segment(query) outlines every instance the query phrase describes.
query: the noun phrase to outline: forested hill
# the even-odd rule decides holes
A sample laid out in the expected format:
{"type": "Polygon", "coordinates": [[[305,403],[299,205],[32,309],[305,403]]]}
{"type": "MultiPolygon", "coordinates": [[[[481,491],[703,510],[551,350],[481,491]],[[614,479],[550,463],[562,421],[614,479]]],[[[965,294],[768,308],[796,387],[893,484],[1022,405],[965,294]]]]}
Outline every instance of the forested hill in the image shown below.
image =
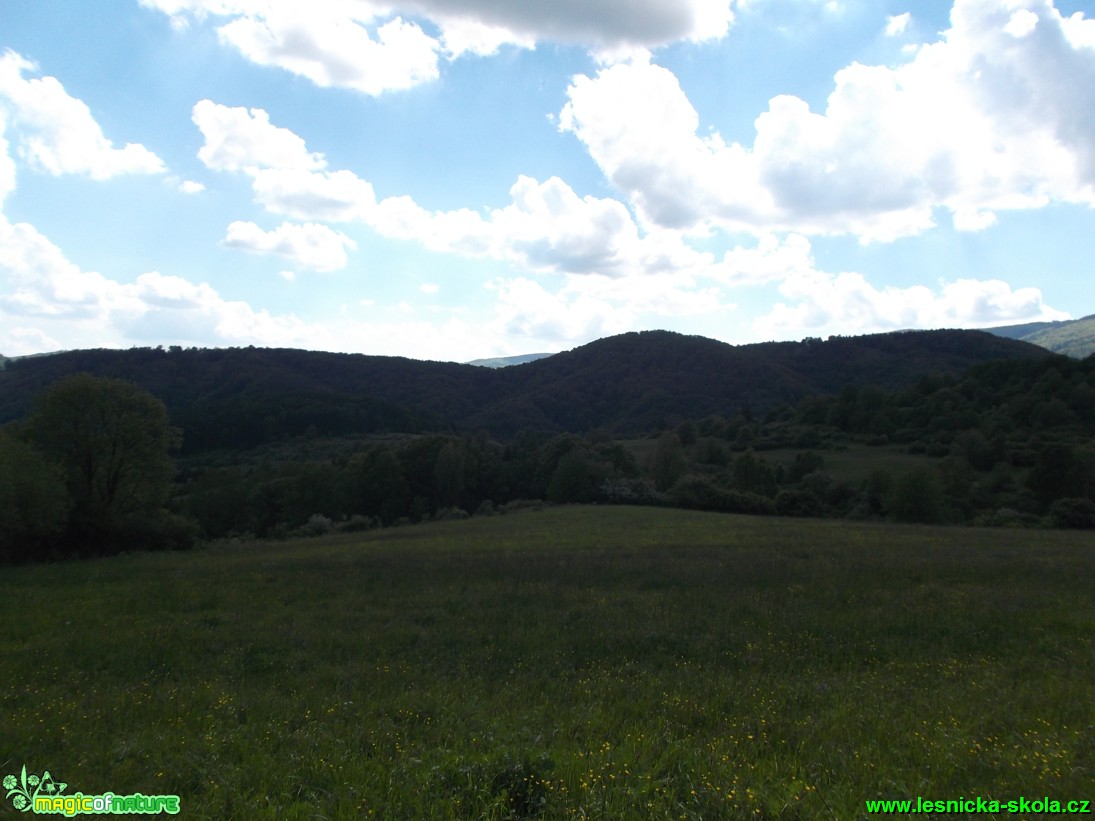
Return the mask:
{"type": "Polygon", "coordinates": [[[1080,319],[1051,322],[1040,322],[986,329],[995,335],[1029,342],[1055,352],[1081,359],[1095,352],[1095,315],[1090,315],[1080,319]]]}
{"type": "Polygon", "coordinates": [[[610,337],[541,360],[501,369],[387,357],[261,348],[86,350],[9,361],[0,374],[0,425],[27,415],[37,394],[60,377],[77,371],[130,380],[164,401],[174,424],[184,430],[184,452],[224,447],[248,447],[311,433],[323,435],[487,429],[495,437],[508,437],[522,430],[583,433],[597,427],[628,434],[711,414],[733,415],[742,409],[757,413],[816,394],[835,393],[847,384],[899,389],[930,373],[960,373],[975,363],[1006,358],[1034,359],[1051,355],[1043,348],[977,331],[926,331],[735,346],[704,338],[654,330],[610,337]]]}

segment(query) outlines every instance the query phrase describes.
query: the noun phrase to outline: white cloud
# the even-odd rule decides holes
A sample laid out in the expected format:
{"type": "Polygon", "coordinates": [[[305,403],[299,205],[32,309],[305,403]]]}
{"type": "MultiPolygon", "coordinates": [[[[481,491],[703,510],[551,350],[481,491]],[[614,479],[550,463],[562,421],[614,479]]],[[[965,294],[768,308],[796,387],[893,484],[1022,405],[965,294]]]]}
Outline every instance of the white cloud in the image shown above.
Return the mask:
{"type": "Polygon", "coordinates": [[[546,273],[602,274],[610,276],[690,269],[710,263],[710,256],[692,251],[674,231],[654,230],[642,235],[625,205],[617,200],[578,195],[562,180],[554,177],[542,182],[522,175],[509,190],[510,204],[484,214],[468,209],[431,213],[406,195],[377,200],[372,185],[349,170],[329,170],[322,154],[309,152],[304,140],[292,132],[271,124],[265,110],[230,108],[204,100],[195,107],[194,120],[207,140],[198,155],[212,169],[240,172],[250,177],[256,201],[271,213],[311,222],[357,222],[367,225],[384,237],[417,241],[430,250],[511,261],[525,269],[546,273]]]}
{"type": "Polygon", "coordinates": [[[378,27],[374,37],[368,29],[350,16],[323,15],[323,5],[311,4],[292,7],[287,4],[272,6],[260,16],[240,16],[218,29],[221,38],[239,50],[246,58],[259,65],[279,67],[307,78],[320,87],[344,87],[372,95],[408,88],[439,77],[437,54],[438,42],[424,33],[418,25],[396,18],[378,27]]]}
{"type": "MultiPolygon", "coordinates": [[[[132,344],[258,345],[353,351],[463,361],[483,355],[561,349],[627,330],[664,327],[680,317],[726,318],[726,327],[735,306],[725,303],[718,283],[739,284],[778,281],[783,302],[753,324],[761,338],[799,338],[809,335],[862,333],[912,327],[991,325],[1066,317],[1046,306],[1037,288],[1012,288],[1002,281],[959,280],[941,285],[937,292],[925,287],[877,288],[858,273],[832,274],[815,269],[805,237],[765,238],[754,248],[736,248],[710,269],[694,272],[634,273],[617,277],[583,273],[536,281],[523,276],[488,283],[496,303],[485,315],[470,319],[456,314],[441,322],[420,320],[413,305],[401,305],[400,318],[362,321],[351,315],[309,323],[291,314],[275,315],[244,302],[225,299],[211,285],[151,271],[126,284],[80,268],[31,226],[0,220],[0,280],[9,286],[0,292],[0,349],[9,355],[64,348],[123,347],[132,344]]],[[[358,309],[376,305],[363,298],[358,309]]]]}
{"type": "Polygon", "coordinates": [[[191,22],[216,18],[219,38],[256,64],[278,67],[304,77],[320,86],[350,88],[371,95],[409,88],[439,77],[439,54],[452,59],[466,53],[488,56],[507,44],[529,49],[544,41],[582,44],[596,50],[626,48],[650,48],[684,40],[698,42],[723,37],[733,19],[732,0],[687,0],[670,4],[660,0],[569,0],[515,3],[487,0],[316,0],[300,6],[276,0],[140,0],[142,5],[169,14],[176,29],[183,32],[191,22]],[[439,31],[438,38],[425,33],[418,20],[439,31]]]}
{"type": "Polygon", "coordinates": [[[558,118],[561,130],[572,132],[584,143],[609,180],[628,195],[645,223],[675,228],[692,226],[720,213],[727,219],[737,210],[743,218],[771,199],[761,187],[747,151],[739,146],[726,146],[717,136],[707,139],[696,137],[700,119],[671,71],[644,61],[613,64],[599,72],[595,79],[578,75],[568,90],[569,101],[558,118]]]}
{"type": "Polygon", "coordinates": [[[302,267],[317,271],[332,271],[345,267],[348,261],[347,249],[356,250],[357,244],[347,236],[324,225],[313,223],[300,224],[284,223],[268,233],[252,222],[236,221],[229,225],[222,244],[228,247],[260,254],[278,254],[295,262],[302,267]]]}
{"type": "Polygon", "coordinates": [[[29,224],[11,224],[0,218],[0,284],[7,280],[7,292],[0,290],[0,349],[10,354],[64,348],[121,347],[137,342],[219,345],[259,344],[270,345],[308,344],[310,338],[336,345],[336,341],[292,316],[275,316],[239,301],[227,301],[206,283],[196,285],[184,279],[155,272],[141,274],[134,283],[124,284],[96,272],[85,272],[66,258],[62,251],[29,224]]]}
{"type": "Polygon", "coordinates": [[[255,172],[263,168],[315,171],[325,168],[327,164],[324,156],[308,151],[303,139],[289,130],[271,125],[267,112],[262,109],[224,106],[205,99],[195,104],[192,111],[192,119],[202,133],[205,141],[197,156],[208,167],[215,170],[255,172]]]}
{"type": "Polygon", "coordinates": [[[179,183],[178,187],[181,192],[187,194],[197,194],[204,191],[205,187],[202,183],[190,180],[184,180],[179,183]]]}
{"type": "Polygon", "coordinates": [[[542,182],[521,175],[508,192],[512,202],[505,207],[491,210],[486,217],[467,209],[448,212],[427,212],[406,196],[379,201],[375,213],[365,220],[383,236],[417,240],[432,250],[511,261],[525,270],[548,274],[554,273],[619,277],[640,273],[683,272],[711,263],[711,256],[694,251],[673,231],[656,231],[641,235],[627,208],[617,200],[579,195],[561,179],[554,177],[542,182]]]}
{"type": "Polygon", "coordinates": [[[9,144],[5,136],[6,124],[5,112],[0,107],[0,208],[6,198],[16,188],[16,171],[15,164],[9,153],[9,144]]]}
{"type": "Polygon", "coordinates": [[[203,99],[194,106],[192,118],[204,137],[204,143],[198,153],[199,159],[213,170],[242,172],[251,178],[256,200],[272,213],[308,221],[350,221],[362,219],[376,208],[372,186],[349,171],[327,171],[327,163],[323,155],[309,151],[303,139],[290,130],[271,125],[267,111],[255,108],[227,107],[203,99]]]}
{"type": "Polygon", "coordinates": [[[496,54],[503,45],[512,45],[527,49],[535,48],[535,37],[519,35],[501,26],[487,24],[471,18],[453,17],[445,19],[442,31],[441,43],[443,51],[452,60],[466,53],[478,56],[488,56],[496,54]]]}
{"type": "Polygon", "coordinates": [[[1033,32],[1037,26],[1039,21],[1038,15],[1029,9],[1021,9],[1015,10],[1007,23],[1002,30],[1016,39],[1025,37],[1033,32]]]}
{"type": "Polygon", "coordinates": [[[756,121],[754,145],[726,144],[716,132],[701,138],[699,116],[671,71],[640,59],[608,66],[592,77],[575,77],[559,119],[560,128],[578,136],[610,181],[629,198],[644,223],[678,228],[719,227],[760,232],[787,230],[817,234],[853,234],[865,241],[888,241],[932,228],[934,207],[952,211],[956,227],[972,230],[991,224],[995,210],[1038,208],[1055,201],[1095,205],[1095,22],[1076,15],[1064,20],[1047,0],[956,0],[950,28],[939,42],[920,48],[908,63],[895,68],[853,64],[837,73],[824,113],[814,113],[802,99],[787,95],[774,98],[756,121]]]}
{"type": "Polygon", "coordinates": [[[497,294],[496,310],[498,316],[489,326],[495,335],[526,339],[531,344],[557,348],[565,342],[586,341],[630,330],[634,319],[632,311],[619,308],[602,299],[573,292],[550,293],[542,284],[525,278],[494,282],[491,287],[497,294]]]}
{"type": "Polygon", "coordinates": [[[261,169],[252,174],[252,185],[256,201],[272,213],[302,220],[318,220],[334,222],[369,221],[375,218],[376,202],[372,185],[348,170],[316,172],[293,169],[261,169]]]}
{"type": "Polygon", "coordinates": [[[81,320],[99,315],[106,308],[119,302],[120,294],[117,284],[94,272],[84,272],[68,260],[58,248],[32,226],[25,223],[12,224],[0,216],[0,272],[6,272],[12,291],[0,297],[0,307],[12,314],[28,317],[63,318],[81,320]]]}
{"type": "Polygon", "coordinates": [[[806,237],[796,234],[782,236],[767,233],[759,238],[756,247],[746,248],[740,245],[725,253],[721,261],[711,269],[711,277],[730,285],[758,285],[778,281],[813,270],[814,264],[810,242],[806,237]]]}
{"type": "Polygon", "coordinates": [[[905,13],[888,17],[885,32],[887,36],[895,37],[899,36],[905,32],[911,20],[911,14],[907,12],[905,13]]]}
{"type": "Polygon", "coordinates": [[[683,40],[698,42],[723,37],[733,19],[731,0],[685,0],[669,4],[661,0],[559,0],[555,2],[527,3],[498,2],[494,0],[408,0],[392,4],[401,11],[417,12],[439,23],[444,29],[450,20],[468,19],[512,32],[516,38],[530,38],[536,41],[566,42],[594,46],[632,45],[653,47],[683,40]]]}
{"type": "Polygon", "coordinates": [[[8,49],[0,59],[0,105],[9,110],[19,156],[36,168],[54,175],[83,174],[97,181],[128,173],[161,173],[165,171],[163,161],[142,145],[131,142],[118,149],[107,139],[85,103],[69,95],[55,77],[25,78],[23,74],[38,70],[34,64],[8,49]]]}
{"type": "Polygon", "coordinates": [[[418,288],[419,292],[428,295],[434,295],[438,293],[440,289],[436,283],[423,283],[418,288]]]}
{"type": "Polygon", "coordinates": [[[754,321],[753,330],[764,339],[800,339],[806,336],[849,335],[917,328],[987,327],[1016,323],[1068,319],[1069,315],[1045,305],[1040,289],[1034,288],[1013,289],[1004,281],[962,279],[942,285],[938,293],[925,286],[876,288],[860,274],[849,272],[832,274],[814,270],[796,274],[783,281],[778,290],[790,303],[780,302],[767,314],[754,321]]]}

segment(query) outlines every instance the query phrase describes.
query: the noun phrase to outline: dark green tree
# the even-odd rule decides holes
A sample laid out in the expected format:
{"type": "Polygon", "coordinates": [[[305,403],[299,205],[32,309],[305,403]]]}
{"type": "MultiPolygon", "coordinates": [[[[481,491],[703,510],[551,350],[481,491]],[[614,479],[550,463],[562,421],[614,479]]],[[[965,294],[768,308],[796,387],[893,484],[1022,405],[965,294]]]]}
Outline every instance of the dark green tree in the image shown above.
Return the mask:
{"type": "Polygon", "coordinates": [[[610,468],[591,452],[584,449],[575,449],[564,455],[559,461],[553,473],[547,489],[547,500],[559,503],[589,503],[597,500],[601,494],[601,487],[610,474],[610,468]]]}
{"type": "Polygon", "coordinates": [[[943,496],[940,478],[938,472],[928,467],[919,467],[901,474],[896,480],[889,500],[888,511],[897,520],[907,522],[932,523],[937,522],[941,519],[943,510],[943,496]]]}
{"type": "Polygon", "coordinates": [[[659,437],[655,449],[651,455],[649,463],[649,471],[654,480],[656,489],[661,492],[667,491],[684,473],[685,465],[683,450],[679,437],[674,433],[666,432],[659,437]]]}
{"type": "Polygon", "coordinates": [[[76,374],[56,382],[39,397],[28,423],[29,436],[40,451],[61,468],[74,505],[68,531],[81,552],[146,546],[128,543],[134,532],[139,531],[143,539],[151,537],[157,521],[168,529],[174,525],[164,507],[171,492],[175,466],[169,453],[181,444],[180,432],[170,425],[164,403],[128,381],[76,374]]]}
{"type": "Polygon", "coordinates": [[[443,508],[452,507],[459,505],[462,492],[465,486],[465,464],[464,451],[460,442],[454,440],[446,443],[441,449],[438,454],[434,469],[435,489],[435,496],[438,506],[443,508]]]}
{"type": "Polygon", "coordinates": [[[732,470],[734,486],[740,491],[758,494],[763,496],[774,497],[778,490],[774,473],[770,467],[764,460],[757,457],[750,448],[735,459],[732,470]]]}
{"type": "Polygon", "coordinates": [[[411,494],[401,463],[389,446],[377,445],[352,457],[345,469],[345,489],[349,496],[346,506],[350,513],[378,517],[387,525],[408,514],[410,510],[411,494]]]}
{"type": "Polygon", "coordinates": [[[31,446],[11,435],[0,432],[0,562],[38,559],[65,528],[71,502],[61,471],[31,446]]]}

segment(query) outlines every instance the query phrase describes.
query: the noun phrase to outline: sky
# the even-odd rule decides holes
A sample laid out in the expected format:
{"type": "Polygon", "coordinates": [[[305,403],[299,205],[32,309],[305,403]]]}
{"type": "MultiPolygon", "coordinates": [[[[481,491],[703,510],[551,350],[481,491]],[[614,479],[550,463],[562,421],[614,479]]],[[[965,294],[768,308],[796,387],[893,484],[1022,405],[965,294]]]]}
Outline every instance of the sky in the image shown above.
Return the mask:
{"type": "Polygon", "coordinates": [[[11,356],[77,348],[285,346],[453,361],[567,350],[602,337],[634,330],[668,329],[738,344],[923,328],[978,328],[1095,314],[1095,5],[1075,0],[551,0],[0,0],[0,353],[11,356]]]}

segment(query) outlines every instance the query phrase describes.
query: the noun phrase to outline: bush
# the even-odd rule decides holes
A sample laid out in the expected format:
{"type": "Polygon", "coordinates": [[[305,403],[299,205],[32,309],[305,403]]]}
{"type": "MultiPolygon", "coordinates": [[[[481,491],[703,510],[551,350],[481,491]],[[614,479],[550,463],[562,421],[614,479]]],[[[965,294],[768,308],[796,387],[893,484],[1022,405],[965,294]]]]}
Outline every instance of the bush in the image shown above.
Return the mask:
{"type": "Polygon", "coordinates": [[[706,477],[691,475],[683,478],[674,485],[667,494],[667,500],[674,506],[690,509],[721,512],[771,515],[775,513],[775,506],[772,500],[758,494],[727,489],[716,485],[706,477]]]}
{"type": "Polygon", "coordinates": [[[818,517],[824,514],[824,505],[815,493],[808,490],[794,490],[786,489],[780,491],[775,498],[775,512],[782,516],[795,516],[818,517]]]}
{"type": "Polygon", "coordinates": [[[433,521],[439,521],[460,520],[468,518],[469,514],[461,508],[455,507],[448,507],[440,509],[431,517],[433,521]]]}
{"type": "Polygon", "coordinates": [[[333,531],[334,527],[332,520],[328,517],[321,514],[313,514],[303,526],[299,530],[300,534],[306,536],[317,536],[329,534],[333,531]]]}
{"type": "Polygon", "coordinates": [[[1095,503],[1086,498],[1062,498],[1054,501],[1049,507],[1049,519],[1052,527],[1075,529],[1095,529],[1095,503]]]}
{"type": "Polygon", "coordinates": [[[895,482],[888,506],[889,513],[896,519],[903,522],[934,523],[941,519],[943,498],[941,484],[938,474],[929,468],[917,468],[900,475],[895,482]]]}
{"type": "Polygon", "coordinates": [[[543,509],[545,502],[540,499],[515,499],[504,504],[498,509],[500,513],[508,513],[529,510],[538,511],[543,509]]]}
{"type": "Polygon", "coordinates": [[[114,541],[127,549],[158,550],[175,550],[188,549],[194,546],[200,529],[198,524],[193,520],[183,516],[165,511],[153,511],[143,514],[135,515],[125,520],[118,529],[114,541]]]}
{"type": "Polygon", "coordinates": [[[1033,527],[1038,525],[1038,518],[1033,515],[1021,512],[1012,508],[1000,507],[995,510],[981,514],[974,519],[974,524],[979,526],[1020,528],[1027,527],[1033,527]]]}
{"type": "Polygon", "coordinates": [[[650,479],[618,478],[616,479],[605,479],[600,488],[600,495],[603,500],[611,504],[654,504],[661,500],[655,489],[654,481],[650,479]]]}
{"type": "Polygon", "coordinates": [[[377,516],[369,517],[357,514],[347,520],[336,525],[335,530],[340,533],[355,532],[361,532],[381,527],[381,521],[377,516]]]}

